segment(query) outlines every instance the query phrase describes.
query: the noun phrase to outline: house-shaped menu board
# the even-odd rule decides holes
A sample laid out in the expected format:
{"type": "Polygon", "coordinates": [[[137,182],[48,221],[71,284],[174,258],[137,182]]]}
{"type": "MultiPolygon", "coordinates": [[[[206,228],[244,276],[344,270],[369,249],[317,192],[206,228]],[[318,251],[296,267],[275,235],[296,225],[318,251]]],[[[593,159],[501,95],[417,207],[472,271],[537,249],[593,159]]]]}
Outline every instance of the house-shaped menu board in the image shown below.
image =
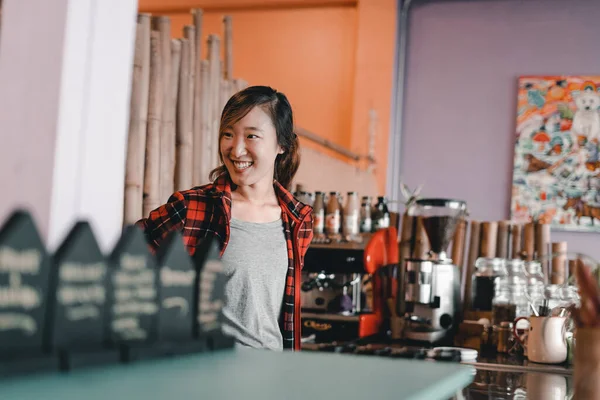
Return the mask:
{"type": "Polygon", "coordinates": [[[83,221],[75,224],[57,251],[54,257],[51,279],[54,289],[50,297],[50,304],[52,308],[51,335],[51,344],[54,349],[63,352],[75,352],[100,349],[104,345],[106,340],[107,290],[108,266],[96,240],[95,236],[88,222],[83,221]]]}
{"type": "Polygon", "coordinates": [[[195,291],[196,285],[196,271],[191,258],[183,244],[182,235],[174,230],[161,245],[157,254],[159,270],[159,280],[160,286],[159,293],[160,297],[159,340],[168,342],[192,340],[193,336],[194,324],[196,317],[195,291]]]}
{"type": "Polygon", "coordinates": [[[206,335],[216,333],[220,333],[221,329],[223,300],[225,299],[225,291],[226,277],[223,271],[223,267],[218,246],[218,241],[214,238],[205,238],[196,249],[193,258],[197,273],[197,318],[196,332],[200,337],[206,335]]]}
{"type": "Polygon", "coordinates": [[[21,357],[29,355],[34,356],[42,353],[45,333],[46,319],[46,311],[50,263],[49,258],[34,222],[30,214],[24,211],[18,210],[12,214],[0,229],[0,360],[10,358],[17,355],[21,357]]]}
{"type": "Polygon", "coordinates": [[[159,311],[158,276],[158,270],[154,256],[150,253],[149,248],[142,231],[138,226],[130,225],[125,228],[110,257],[110,288],[109,293],[110,313],[110,334],[112,343],[126,344],[132,346],[154,343],[157,339],[159,311]]]}

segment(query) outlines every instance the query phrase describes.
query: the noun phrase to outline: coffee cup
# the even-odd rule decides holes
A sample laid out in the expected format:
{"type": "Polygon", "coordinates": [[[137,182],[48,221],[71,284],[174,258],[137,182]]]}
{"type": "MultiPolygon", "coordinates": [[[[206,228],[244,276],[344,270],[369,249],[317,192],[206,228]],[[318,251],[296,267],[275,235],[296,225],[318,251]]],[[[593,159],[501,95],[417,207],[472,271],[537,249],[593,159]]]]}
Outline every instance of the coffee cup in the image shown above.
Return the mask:
{"type": "Polygon", "coordinates": [[[567,318],[556,316],[532,316],[517,318],[513,326],[513,333],[517,341],[526,348],[527,356],[529,360],[536,363],[557,364],[565,362],[567,358],[566,325],[567,318]],[[517,322],[521,320],[529,320],[529,326],[525,342],[520,338],[516,330],[517,322]]]}

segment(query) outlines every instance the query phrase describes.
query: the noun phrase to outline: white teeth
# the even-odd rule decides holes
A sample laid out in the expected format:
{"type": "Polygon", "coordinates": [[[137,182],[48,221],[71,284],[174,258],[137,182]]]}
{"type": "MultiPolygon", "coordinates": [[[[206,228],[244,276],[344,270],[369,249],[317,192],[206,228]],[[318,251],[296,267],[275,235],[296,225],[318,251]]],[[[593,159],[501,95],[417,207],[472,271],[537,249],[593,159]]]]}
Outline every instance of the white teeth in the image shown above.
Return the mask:
{"type": "Polygon", "coordinates": [[[254,163],[252,162],[241,162],[233,161],[234,166],[238,169],[242,170],[247,168],[251,166],[254,163]]]}

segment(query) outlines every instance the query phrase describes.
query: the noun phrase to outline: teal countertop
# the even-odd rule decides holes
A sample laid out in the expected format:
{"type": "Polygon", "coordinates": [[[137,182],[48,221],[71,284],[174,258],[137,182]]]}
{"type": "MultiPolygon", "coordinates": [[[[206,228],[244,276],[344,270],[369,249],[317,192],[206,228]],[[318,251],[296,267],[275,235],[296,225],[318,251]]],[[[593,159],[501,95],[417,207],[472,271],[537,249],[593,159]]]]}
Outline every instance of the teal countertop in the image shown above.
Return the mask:
{"type": "Polygon", "coordinates": [[[0,380],[0,400],[57,399],[63,400],[132,399],[182,400],[189,399],[238,399],[242,400],[265,399],[365,399],[424,400],[447,399],[471,383],[476,372],[473,367],[452,363],[372,357],[340,354],[304,352],[275,352],[242,348],[134,363],[83,369],[66,373],[43,374],[0,380]]]}

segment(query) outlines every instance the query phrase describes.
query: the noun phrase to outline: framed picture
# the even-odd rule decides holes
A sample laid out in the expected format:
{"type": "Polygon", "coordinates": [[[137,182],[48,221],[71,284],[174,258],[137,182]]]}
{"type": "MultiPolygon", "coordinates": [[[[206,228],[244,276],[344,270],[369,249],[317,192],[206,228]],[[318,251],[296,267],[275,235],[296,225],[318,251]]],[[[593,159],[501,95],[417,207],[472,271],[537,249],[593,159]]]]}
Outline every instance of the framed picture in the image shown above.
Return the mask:
{"type": "Polygon", "coordinates": [[[550,224],[557,229],[600,232],[600,76],[530,76],[518,78],[518,98],[511,206],[511,218],[518,222],[538,221],[550,224]]]}

